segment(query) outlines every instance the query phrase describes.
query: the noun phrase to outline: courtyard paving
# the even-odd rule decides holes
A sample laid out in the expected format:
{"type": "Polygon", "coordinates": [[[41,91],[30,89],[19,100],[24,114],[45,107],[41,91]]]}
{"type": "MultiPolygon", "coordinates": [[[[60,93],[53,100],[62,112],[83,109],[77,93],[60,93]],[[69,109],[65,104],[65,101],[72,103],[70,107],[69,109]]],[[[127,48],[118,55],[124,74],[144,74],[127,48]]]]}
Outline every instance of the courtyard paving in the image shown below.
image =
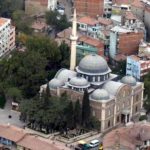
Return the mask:
{"type": "Polygon", "coordinates": [[[4,109],[0,109],[0,124],[8,124],[16,126],[23,128],[25,124],[19,120],[20,113],[16,111],[11,110],[12,106],[11,108],[11,101],[9,100],[8,99],[5,105],[4,109]],[[10,115],[11,115],[11,118],[7,117],[10,115]]]}

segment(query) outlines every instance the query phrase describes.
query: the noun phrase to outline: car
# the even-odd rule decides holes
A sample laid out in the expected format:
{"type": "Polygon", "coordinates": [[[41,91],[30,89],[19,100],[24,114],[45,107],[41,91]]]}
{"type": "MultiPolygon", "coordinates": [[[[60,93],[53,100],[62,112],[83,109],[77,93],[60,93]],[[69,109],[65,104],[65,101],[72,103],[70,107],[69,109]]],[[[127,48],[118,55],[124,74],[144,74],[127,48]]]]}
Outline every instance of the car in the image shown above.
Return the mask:
{"type": "Polygon", "coordinates": [[[93,148],[99,146],[100,142],[99,140],[92,140],[89,145],[92,149],[93,148]]]}

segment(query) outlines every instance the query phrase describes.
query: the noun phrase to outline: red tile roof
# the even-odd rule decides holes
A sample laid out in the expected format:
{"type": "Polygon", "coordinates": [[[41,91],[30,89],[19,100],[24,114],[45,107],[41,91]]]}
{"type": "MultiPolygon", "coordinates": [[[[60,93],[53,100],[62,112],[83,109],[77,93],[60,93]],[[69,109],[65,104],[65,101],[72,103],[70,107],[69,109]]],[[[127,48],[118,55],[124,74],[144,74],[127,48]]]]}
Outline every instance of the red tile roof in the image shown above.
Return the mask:
{"type": "Polygon", "coordinates": [[[138,8],[143,8],[144,10],[144,3],[140,1],[142,0],[134,0],[132,4],[131,5],[138,8]]]}
{"type": "Polygon", "coordinates": [[[0,26],[4,25],[9,19],[4,18],[0,18],[0,26]]]}
{"type": "Polygon", "coordinates": [[[108,19],[101,17],[98,18],[99,23],[106,26],[109,25],[113,24],[113,21],[110,19],[108,19]]]}
{"type": "Polygon", "coordinates": [[[136,123],[126,127],[122,127],[118,129],[112,131],[105,135],[103,139],[103,145],[104,149],[111,148],[117,145],[118,144],[127,148],[127,150],[135,150],[137,144],[140,145],[146,140],[149,140],[150,138],[150,123],[136,123]]]}
{"type": "Polygon", "coordinates": [[[130,11],[126,11],[125,14],[125,18],[129,20],[136,20],[138,18],[130,11]]]}
{"type": "Polygon", "coordinates": [[[60,150],[54,146],[53,145],[48,143],[48,142],[40,140],[39,138],[38,140],[38,137],[31,135],[27,135],[29,134],[25,135],[25,136],[21,141],[17,142],[17,144],[23,147],[33,150],[60,150]]]}
{"type": "Polygon", "coordinates": [[[79,24],[80,23],[91,25],[94,25],[99,23],[97,20],[88,16],[84,16],[86,17],[83,17],[79,19],[78,20],[79,24]]]}
{"type": "Polygon", "coordinates": [[[81,36],[79,39],[80,42],[83,42],[90,45],[97,47],[101,46],[103,43],[103,42],[97,39],[96,39],[89,37],[85,36],[81,36]]]}

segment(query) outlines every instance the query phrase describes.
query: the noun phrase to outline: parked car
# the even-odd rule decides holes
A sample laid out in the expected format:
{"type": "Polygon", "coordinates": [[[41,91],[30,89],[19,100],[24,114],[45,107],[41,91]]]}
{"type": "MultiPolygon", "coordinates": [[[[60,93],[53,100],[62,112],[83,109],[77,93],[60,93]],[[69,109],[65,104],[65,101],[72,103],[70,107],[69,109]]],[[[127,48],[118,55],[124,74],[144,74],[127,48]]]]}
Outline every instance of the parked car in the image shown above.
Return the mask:
{"type": "Polygon", "coordinates": [[[88,145],[85,141],[81,140],[80,142],[79,140],[77,147],[76,145],[75,150],[89,150],[91,147],[90,148],[89,143],[88,145]]]}
{"type": "Polygon", "coordinates": [[[93,148],[99,146],[100,142],[99,140],[92,140],[89,145],[92,149],[93,148]]]}

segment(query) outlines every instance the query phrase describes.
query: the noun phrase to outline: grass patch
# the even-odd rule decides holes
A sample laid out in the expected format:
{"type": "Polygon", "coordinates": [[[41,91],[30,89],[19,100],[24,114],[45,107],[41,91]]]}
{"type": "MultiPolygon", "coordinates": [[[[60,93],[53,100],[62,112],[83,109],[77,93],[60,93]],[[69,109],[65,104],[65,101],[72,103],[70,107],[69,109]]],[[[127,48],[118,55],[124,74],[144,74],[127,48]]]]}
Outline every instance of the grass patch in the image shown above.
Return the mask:
{"type": "Polygon", "coordinates": [[[0,95],[0,108],[4,108],[6,101],[5,96],[0,95]]]}

